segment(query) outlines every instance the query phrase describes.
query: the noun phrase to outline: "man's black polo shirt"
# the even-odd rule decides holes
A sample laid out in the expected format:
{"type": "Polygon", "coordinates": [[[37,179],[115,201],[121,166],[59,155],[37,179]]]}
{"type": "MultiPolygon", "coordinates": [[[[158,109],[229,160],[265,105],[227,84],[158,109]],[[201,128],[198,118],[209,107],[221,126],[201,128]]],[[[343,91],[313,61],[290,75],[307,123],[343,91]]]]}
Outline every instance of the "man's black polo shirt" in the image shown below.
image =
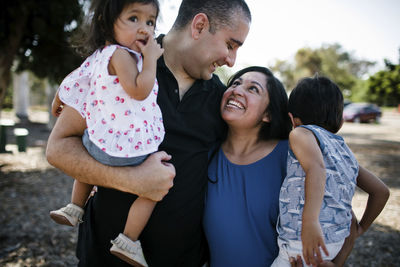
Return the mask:
{"type": "Polygon", "coordinates": [[[150,267],[154,262],[156,266],[198,266],[200,259],[204,254],[204,238],[202,241],[202,220],[205,190],[207,182],[208,149],[218,140],[222,138],[224,131],[224,124],[220,116],[220,101],[225,88],[216,75],[209,81],[197,80],[180,101],[177,81],[164,63],[164,59],[160,58],[157,64],[157,78],[159,85],[158,103],[161,109],[166,133],[159,150],[163,150],[172,155],[171,163],[176,167],[176,176],[174,180],[174,185],[164,199],[157,206],[148,225],[142,235],[142,241],[150,267]],[[167,265],[166,259],[170,260],[171,265],[167,265]],[[161,260],[160,255],[166,260],[161,260]]]}
{"type": "MultiPolygon", "coordinates": [[[[198,267],[206,253],[206,247],[202,227],[202,219],[207,177],[208,151],[215,142],[223,137],[226,127],[220,116],[220,101],[225,88],[216,75],[209,81],[197,80],[180,101],[177,81],[166,66],[162,56],[157,63],[157,77],[159,85],[158,102],[162,112],[164,125],[166,133],[159,150],[163,150],[172,155],[171,162],[176,170],[174,185],[162,201],[157,204],[153,213],[140,238],[149,266],[163,267],[170,266],[198,267]]],[[[99,187],[96,195],[90,199],[86,207],[84,218],[85,223],[80,225],[77,253],[79,260],[79,266],[130,266],[109,253],[111,245],[109,241],[123,231],[130,206],[136,196],[111,189],[99,187]]]]}

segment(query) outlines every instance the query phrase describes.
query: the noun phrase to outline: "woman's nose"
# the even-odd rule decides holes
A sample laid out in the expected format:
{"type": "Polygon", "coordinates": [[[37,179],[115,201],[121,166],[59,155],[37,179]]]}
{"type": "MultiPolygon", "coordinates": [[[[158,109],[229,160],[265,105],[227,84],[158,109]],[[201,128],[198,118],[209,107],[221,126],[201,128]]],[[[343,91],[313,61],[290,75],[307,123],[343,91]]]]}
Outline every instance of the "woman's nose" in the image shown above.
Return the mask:
{"type": "Polygon", "coordinates": [[[232,91],[234,95],[238,95],[242,96],[243,94],[243,89],[241,85],[236,86],[235,89],[234,87],[232,91]]]}

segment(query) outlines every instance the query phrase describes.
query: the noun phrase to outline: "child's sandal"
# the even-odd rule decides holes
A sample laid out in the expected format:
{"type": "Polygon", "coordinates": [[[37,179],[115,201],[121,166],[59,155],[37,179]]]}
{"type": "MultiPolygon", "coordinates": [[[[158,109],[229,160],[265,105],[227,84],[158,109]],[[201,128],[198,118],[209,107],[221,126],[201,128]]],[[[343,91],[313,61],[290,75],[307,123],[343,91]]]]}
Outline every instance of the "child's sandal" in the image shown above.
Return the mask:
{"type": "Polygon", "coordinates": [[[73,226],[73,227],[82,222],[82,218],[84,213],[84,210],[80,207],[72,203],[71,203],[67,205],[67,206],[57,210],[53,211],[50,212],[50,216],[56,223],[64,225],[73,226]]]}
{"type": "Polygon", "coordinates": [[[126,236],[124,234],[120,233],[117,238],[111,241],[113,245],[110,250],[111,253],[119,258],[132,265],[136,267],[148,267],[147,263],[144,257],[140,241],[133,241],[126,236]]]}

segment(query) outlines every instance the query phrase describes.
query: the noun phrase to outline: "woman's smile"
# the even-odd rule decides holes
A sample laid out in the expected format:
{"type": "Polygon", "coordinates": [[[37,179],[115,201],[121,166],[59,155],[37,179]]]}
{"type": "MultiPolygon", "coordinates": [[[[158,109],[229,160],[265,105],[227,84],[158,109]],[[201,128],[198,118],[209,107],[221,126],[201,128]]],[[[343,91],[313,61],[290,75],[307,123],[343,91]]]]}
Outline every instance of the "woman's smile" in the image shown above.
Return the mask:
{"type": "Polygon", "coordinates": [[[243,104],[240,102],[234,99],[229,99],[226,105],[226,107],[231,108],[241,109],[245,109],[243,104]]]}

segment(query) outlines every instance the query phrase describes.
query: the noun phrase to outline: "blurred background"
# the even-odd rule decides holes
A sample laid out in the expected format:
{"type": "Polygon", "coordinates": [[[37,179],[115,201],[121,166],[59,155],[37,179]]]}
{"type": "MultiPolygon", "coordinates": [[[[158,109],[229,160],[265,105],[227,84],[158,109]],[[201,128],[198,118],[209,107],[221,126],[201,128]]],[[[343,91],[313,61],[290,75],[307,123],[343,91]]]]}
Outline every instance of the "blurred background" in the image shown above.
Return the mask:
{"type": "MultiPolygon", "coordinates": [[[[243,47],[239,49],[237,60],[233,68],[221,67],[217,72],[224,81],[237,70],[250,65],[261,65],[269,67],[284,83],[289,92],[300,78],[318,73],[329,77],[339,84],[346,98],[353,102],[370,102],[381,106],[398,107],[400,96],[400,49],[400,2],[396,0],[371,1],[351,0],[285,0],[279,1],[249,0],[247,2],[252,12],[252,25],[247,39],[243,47]]],[[[27,109],[32,106],[46,106],[63,78],[83,61],[71,47],[70,42],[83,22],[88,10],[90,0],[72,0],[52,1],[48,0],[28,1],[17,0],[6,2],[0,13],[0,110],[14,108],[19,117],[27,116],[27,109]]],[[[161,0],[161,13],[157,26],[157,34],[167,33],[174,21],[180,4],[180,0],[161,0]]]]}
{"type": "MultiPolygon", "coordinates": [[[[224,82],[237,70],[250,65],[268,66],[283,82],[289,94],[299,79],[316,74],[328,76],[339,85],[346,99],[345,123],[339,134],[343,136],[361,164],[374,172],[390,187],[391,195],[387,206],[369,231],[358,240],[346,266],[397,266],[400,259],[400,171],[400,152],[400,0],[282,0],[278,1],[256,0],[246,0],[252,12],[252,23],[248,37],[243,47],[239,49],[234,68],[221,67],[216,72],[224,82]]],[[[76,266],[75,250],[77,230],[57,225],[50,221],[48,211],[67,203],[71,191],[72,179],[49,165],[44,156],[48,136],[55,122],[55,118],[49,115],[50,104],[59,84],[65,76],[80,65],[84,59],[77,54],[70,45],[78,30],[87,17],[90,0],[16,0],[3,2],[0,11],[0,201],[0,266],[76,266]]],[[[167,33],[174,22],[181,0],[160,0],[161,12],[157,25],[157,34],[167,33]]],[[[360,217],[366,202],[366,195],[357,191],[353,204],[356,214],[360,217]]]]}

